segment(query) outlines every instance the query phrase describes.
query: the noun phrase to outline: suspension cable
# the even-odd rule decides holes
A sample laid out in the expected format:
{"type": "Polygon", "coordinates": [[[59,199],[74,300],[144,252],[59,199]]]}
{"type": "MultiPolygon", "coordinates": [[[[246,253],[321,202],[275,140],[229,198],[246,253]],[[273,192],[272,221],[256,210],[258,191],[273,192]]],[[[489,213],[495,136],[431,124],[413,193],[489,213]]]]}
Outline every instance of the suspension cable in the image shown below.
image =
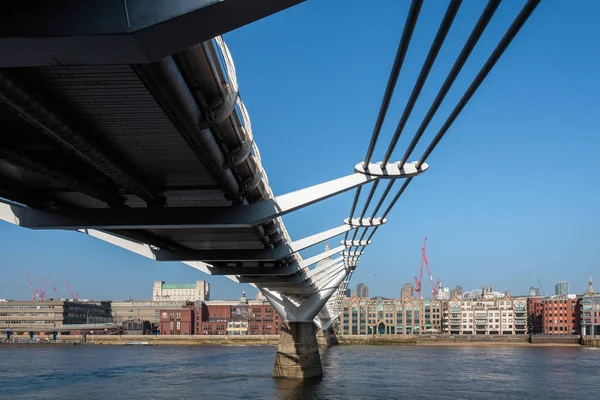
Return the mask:
{"type": "Polygon", "coordinates": [[[517,17],[515,19],[488,59],[452,112],[442,127],[423,154],[417,164],[418,169],[432,152],[478,88],[515,37],[541,0],[528,0],[517,17]]]}
{"type": "Polygon", "coordinates": [[[365,167],[370,163],[389,105],[396,85],[397,80],[405,58],[418,18],[424,0],[413,0],[410,7],[399,44],[396,55],[388,81],[380,109],[366,155],[365,160],[365,167]]]}
{"type": "Polygon", "coordinates": [[[451,70],[422,122],[407,149],[404,155],[400,160],[399,165],[404,165],[414,150],[424,132],[433,118],[454,82],[483,33],[502,0],[489,0],[487,5],[476,24],[455,62],[451,70]]]}
{"type": "Polygon", "coordinates": [[[382,161],[382,166],[384,169],[392,155],[392,154],[410,115],[422,90],[427,78],[443,44],[463,0],[451,0],[431,46],[409,98],[402,115],[399,121],[387,151],[382,161]]]}

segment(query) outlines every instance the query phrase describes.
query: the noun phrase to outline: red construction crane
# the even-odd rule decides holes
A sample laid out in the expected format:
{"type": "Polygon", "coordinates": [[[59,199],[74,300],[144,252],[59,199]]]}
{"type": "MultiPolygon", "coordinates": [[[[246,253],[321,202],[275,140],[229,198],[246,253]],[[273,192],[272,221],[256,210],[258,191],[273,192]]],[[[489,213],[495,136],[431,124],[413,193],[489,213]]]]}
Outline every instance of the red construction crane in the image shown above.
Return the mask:
{"type": "Polygon", "coordinates": [[[29,276],[26,270],[27,269],[24,269],[27,280],[30,287],[30,289],[32,293],[32,300],[35,301],[37,297],[37,293],[34,289],[29,276]]]}
{"type": "MultiPolygon", "coordinates": [[[[425,249],[425,245],[421,247],[422,252],[420,269],[420,273],[419,278],[416,277],[414,278],[415,282],[415,287],[414,292],[417,293],[417,298],[421,299],[422,297],[422,277],[424,268],[424,264],[426,261],[425,249]]],[[[427,237],[426,239],[425,237],[425,244],[426,244],[427,237]]]]}
{"type": "Polygon", "coordinates": [[[57,291],[55,286],[53,282],[51,280],[50,282],[52,286],[54,295],[54,299],[55,299],[59,298],[57,296],[57,291]]]}
{"type": "Polygon", "coordinates": [[[45,299],[45,295],[48,281],[48,275],[45,280],[45,282],[43,288],[40,287],[40,299],[43,301],[45,299]]]}
{"type": "Polygon", "coordinates": [[[68,284],[66,280],[65,279],[65,283],[70,294],[71,298],[71,299],[76,300],[78,296],[78,293],[77,296],[74,296],[69,284],[68,284]]]}
{"type": "Polygon", "coordinates": [[[432,294],[434,299],[436,298],[438,293],[441,282],[439,279],[436,284],[434,283],[432,274],[429,265],[426,253],[426,246],[427,238],[424,238],[424,244],[421,248],[422,252],[421,259],[420,274],[419,278],[415,277],[416,286],[414,291],[417,293],[418,298],[422,298],[422,278],[424,267],[427,269],[429,280],[431,284],[432,288],[432,294]]]}

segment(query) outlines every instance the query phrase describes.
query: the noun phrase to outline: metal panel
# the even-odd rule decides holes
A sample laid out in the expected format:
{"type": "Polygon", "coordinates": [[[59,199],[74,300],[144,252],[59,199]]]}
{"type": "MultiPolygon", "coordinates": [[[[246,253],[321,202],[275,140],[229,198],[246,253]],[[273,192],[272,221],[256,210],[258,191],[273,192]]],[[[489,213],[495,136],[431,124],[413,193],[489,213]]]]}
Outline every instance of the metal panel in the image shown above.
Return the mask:
{"type": "Polygon", "coordinates": [[[140,170],[155,187],[204,185],[215,186],[215,182],[192,151],[136,74],[129,66],[101,66],[95,67],[69,66],[24,69],[24,76],[38,88],[52,96],[58,108],[67,110],[94,133],[101,134],[111,147],[118,150],[123,158],[140,170]]]}

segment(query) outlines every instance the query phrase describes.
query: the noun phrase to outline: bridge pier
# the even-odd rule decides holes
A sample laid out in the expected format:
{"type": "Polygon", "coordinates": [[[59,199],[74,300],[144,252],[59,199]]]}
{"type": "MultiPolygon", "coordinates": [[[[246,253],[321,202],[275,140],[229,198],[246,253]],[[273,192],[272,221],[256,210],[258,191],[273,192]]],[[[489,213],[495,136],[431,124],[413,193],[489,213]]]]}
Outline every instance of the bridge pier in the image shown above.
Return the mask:
{"type": "Polygon", "coordinates": [[[319,330],[317,332],[317,340],[319,347],[325,349],[335,345],[339,344],[336,336],[332,329],[328,328],[329,329],[319,330]]]}
{"type": "Polygon", "coordinates": [[[273,374],[273,378],[296,379],[305,379],[322,377],[323,373],[316,333],[316,328],[314,322],[288,322],[283,325],[280,335],[280,340],[278,345],[273,374]]]}

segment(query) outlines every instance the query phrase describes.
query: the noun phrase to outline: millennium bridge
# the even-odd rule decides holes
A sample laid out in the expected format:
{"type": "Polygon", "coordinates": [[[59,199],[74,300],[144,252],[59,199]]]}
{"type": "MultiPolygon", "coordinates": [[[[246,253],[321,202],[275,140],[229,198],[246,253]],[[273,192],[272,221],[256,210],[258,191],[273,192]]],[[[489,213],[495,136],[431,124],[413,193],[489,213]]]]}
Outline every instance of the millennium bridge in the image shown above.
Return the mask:
{"type": "Polygon", "coordinates": [[[30,229],[61,229],[81,232],[156,261],[180,261],[207,274],[225,276],[237,282],[252,284],[263,293],[285,322],[275,361],[274,377],[302,379],[323,375],[316,334],[328,336],[339,314],[339,301],[367,248],[412,180],[427,171],[429,157],[540,2],[529,0],[509,24],[500,40],[421,155],[413,158],[415,149],[502,1],[488,0],[416,132],[403,131],[460,8],[473,6],[458,0],[450,0],[427,54],[390,141],[383,143],[378,139],[423,6],[423,0],[406,1],[407,12],[395,57],[372,132],[365,133],[364,143],[352,143],[357,164],[347,166],[348,174],[292,193],[275,194],[264,170],[249,115],[240,96],[233,59],[221,34],[294,6],[302,0],[113,0],[82,2],[73,0],[47,3],[20,1],[0,19],[0,123],[3,141],[0,150],[0,219],[30,229]],[[331,229],[298,239],[285,229],[282,216],[350,190],[356,193],[351,207],[331,229]],[[338,237],[339,244],[317,255],[303,259],[300,251],[338,237]],[[401,134],[413,136],[406,149],[396,149],[401,134]],[[372,159],[376,145],[386,149],[382,160],[372,159]]]}

